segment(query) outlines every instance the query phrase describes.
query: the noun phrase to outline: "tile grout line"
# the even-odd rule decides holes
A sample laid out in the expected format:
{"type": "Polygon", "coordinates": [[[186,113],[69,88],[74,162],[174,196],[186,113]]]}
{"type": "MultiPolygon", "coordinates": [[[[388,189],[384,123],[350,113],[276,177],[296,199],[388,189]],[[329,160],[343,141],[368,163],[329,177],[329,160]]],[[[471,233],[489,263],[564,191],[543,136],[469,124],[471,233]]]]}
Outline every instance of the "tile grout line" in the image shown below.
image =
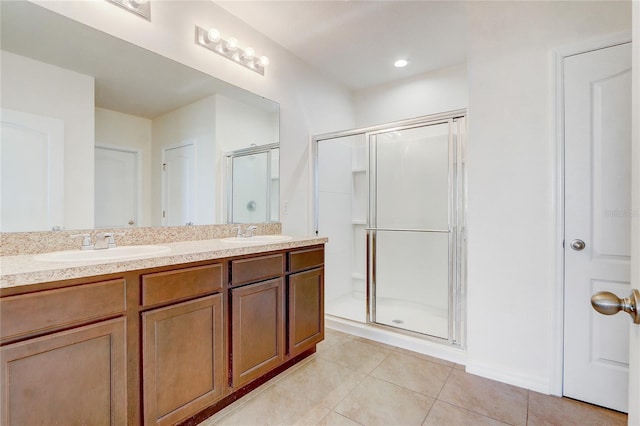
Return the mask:
{"type": "MultiPolygon", "coordinates": [[[[386,354],[384,359],[369,372],[368,373],[364,373],[347,366],[341,365],[330,360],[326,359],[325,360],[341,367],[349,369],[356,373],[360,373],[364,374],[363,379],[359,380],[357,384],[338,402],[330,409],[332,412],[336,412],[333,410],[339,405],[361,385],[366,379],[370,377],[376,379],[374,376],[371,376],[371,373],[377,369],[382,362],[388,358],[390,354],[386,354]]],[[[345,414],[337,412],[335,413],[359,424],[361,423],[345,414]]],[[[379,349],[383,349],[385,348],[376,347],[379,349]]],[[[351,340],[357,341],[355,338],[351,340]]],[[[361,343],[366,343],[365,341],[361,343]]],[[[375,346],[374,344],[370,346],[375,346]]]]}
{"type": "Polygon", "coordinates": [[[526,411],[525,422],[525,426],[529,424],[529,409],[531,397],[531,390],[527,390],[527,400],[526,411]]]}
{"type": "Polygon", "coordinates": [[[450,370],[448,375],[439,391],[435,398],[435,400],[440,401],[439,397],[446,385],[450,379],[452,375],[455,368],[456,367],[451,367],[451,370],[450,370]]]}
{"type": "MultiPolygon", "coordinates": [[[[467,407],[463,407],[451,402],[444,400],[439,399],[440,395],[447,383],[451,378],[455,369],[455,366],[451,371],[440,391],[436,400],[451,406],[474,414],[486,418],[491,419],[503,424],[507,424],[513,426],[514,425],[503,420],[498,419],[489,415],[478,412],[472,409],[467,407]]],[[[462,374],[471,374],[465,372],[467,371],[462,371],[462,374]]],[[[527,411],[528,409],[528,400],[527,402],[527,411]]],[[[522,426],[526,426],[526,424],[522,426]]]]}

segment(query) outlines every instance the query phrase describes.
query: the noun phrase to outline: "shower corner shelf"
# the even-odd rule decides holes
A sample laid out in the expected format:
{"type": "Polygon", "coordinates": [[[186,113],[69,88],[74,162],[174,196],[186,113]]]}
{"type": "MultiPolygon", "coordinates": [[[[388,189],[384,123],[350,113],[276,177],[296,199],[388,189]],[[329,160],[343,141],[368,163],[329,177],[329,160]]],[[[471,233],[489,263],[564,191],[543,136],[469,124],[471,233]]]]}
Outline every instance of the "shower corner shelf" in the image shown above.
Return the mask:
{"type": "Polygon", "coordinates": [[[357,219],[353,219],[352,222],[353,225],[366,225],[366,220],[363,219],[359,220],[357,219]]]}
{"type": "Polygon", "coordinates": [[[366,171],[366,169],[362,168],[353,168],[352,171],[353,174],[361,173],[365,173],[366,171]]]}

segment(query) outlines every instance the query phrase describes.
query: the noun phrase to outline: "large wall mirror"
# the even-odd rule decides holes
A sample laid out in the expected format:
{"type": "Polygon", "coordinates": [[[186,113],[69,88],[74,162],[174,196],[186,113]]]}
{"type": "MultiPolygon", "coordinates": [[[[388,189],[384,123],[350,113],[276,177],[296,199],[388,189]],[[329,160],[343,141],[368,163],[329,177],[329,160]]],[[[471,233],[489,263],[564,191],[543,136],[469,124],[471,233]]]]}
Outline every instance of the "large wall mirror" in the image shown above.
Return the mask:
{"type": "MultiPolygon", "coordinates": [[[[228,219],[227,192],[232,186],[225,176],[240,182],[249,180],[260,161],[248,162],[230,174],[225,169],[227,154],[262,146],[279,149],[279,107],[276,103],[26,1],[1,1],[0,5],[1,75],[1,208],[0,227],[3,232],[50,230],[55,228],[76,229],[225,223],[228,219]]],[[[265,221],[278,220],[278,186],[264,186],[266,193],[255,196],[249,208],[272,211],[265,221]],[[261,200],[269,200],[267,205],[257,205],[261,200]]],[[[270,155],[270,179],[279,179],[277,153],[270,155]]]]}

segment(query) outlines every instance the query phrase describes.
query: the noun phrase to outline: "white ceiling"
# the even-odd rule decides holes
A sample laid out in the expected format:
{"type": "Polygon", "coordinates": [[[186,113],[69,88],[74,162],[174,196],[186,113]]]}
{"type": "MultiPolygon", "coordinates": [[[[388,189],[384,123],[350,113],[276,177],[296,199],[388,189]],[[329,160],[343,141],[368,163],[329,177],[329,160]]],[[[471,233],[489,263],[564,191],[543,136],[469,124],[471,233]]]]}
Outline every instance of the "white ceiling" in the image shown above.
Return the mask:
{"type": "Polygon", "coordinates": [[[306,0],[302,1],[268,1],[215,1],[219,5],[323,73],[352,89],[362,89],[438,69],[466,62],[466,23],[465,1],[341,1],[306,0]],[[401,70],[393,66],[394,61],[400,58],[408,59],[409,65],[401,70]]]}

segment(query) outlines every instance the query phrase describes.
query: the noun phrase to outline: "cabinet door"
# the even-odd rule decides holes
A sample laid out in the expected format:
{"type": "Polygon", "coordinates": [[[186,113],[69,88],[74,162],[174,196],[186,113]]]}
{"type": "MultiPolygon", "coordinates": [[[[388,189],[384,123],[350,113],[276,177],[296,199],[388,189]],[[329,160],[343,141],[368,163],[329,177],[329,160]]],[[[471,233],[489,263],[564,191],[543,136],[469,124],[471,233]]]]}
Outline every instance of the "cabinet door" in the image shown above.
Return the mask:
{"type": "Polygon", "coordinates": [[[119,318],[32,339],[2,347],[0,351],[3,378],[0,385],[0,399],[2,403],[2,425],[44,425],[48,424],[73,425],[122,425],[127,423],[125,318],[119,318]]]}
{"type": "Polygon", "coordinates": [[[224,363],[223,304],[222,294],[218,294],[142,313],[143,352],[142,357],[143,379],[143,406],[144,424],[149,425],[173,424],[206,408],[222,396],[225,384],[226,368],[224,363]]]}
{"type": "Polygon", "coordinates": [[[283,362],[285,353],[284,282],[282,278],[278,278],[260,283],[237,288],[231,290],[232,308],[232,377],[233,387],[237,388],[266,373],[283,362]]]}
{"type": "Polygon", "coordinates": [[[288,345],[290,356],[294,356],[313,346],[324,339],[324,278],[323,267],[307,271],[289,275],[288,290],[289,339],[288,345]]]}

